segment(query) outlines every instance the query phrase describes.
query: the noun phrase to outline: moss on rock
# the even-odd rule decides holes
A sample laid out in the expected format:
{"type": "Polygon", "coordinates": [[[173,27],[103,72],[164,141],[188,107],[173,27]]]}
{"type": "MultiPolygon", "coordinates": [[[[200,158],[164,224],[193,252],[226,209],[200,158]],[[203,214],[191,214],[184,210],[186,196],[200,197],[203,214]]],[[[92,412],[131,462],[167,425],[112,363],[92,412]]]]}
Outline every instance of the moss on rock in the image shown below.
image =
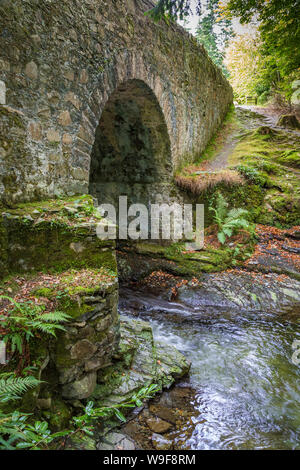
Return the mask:
{"type": "Polygon", "coordinates": [[[101,217],[99,215],[93,204],[92,196],[82,196],[60,200],[53,200],[28,204],[23,204],[12,210],[2,213],[0,233],[0,248],[3,261],[6,265],[6,270],[14,273],[44,271],[61,272],[71,268],[98,268],[103,267],[116,273],[116,262],[113,241],[101,241],[96,234],[96,227],[101,217]]]}

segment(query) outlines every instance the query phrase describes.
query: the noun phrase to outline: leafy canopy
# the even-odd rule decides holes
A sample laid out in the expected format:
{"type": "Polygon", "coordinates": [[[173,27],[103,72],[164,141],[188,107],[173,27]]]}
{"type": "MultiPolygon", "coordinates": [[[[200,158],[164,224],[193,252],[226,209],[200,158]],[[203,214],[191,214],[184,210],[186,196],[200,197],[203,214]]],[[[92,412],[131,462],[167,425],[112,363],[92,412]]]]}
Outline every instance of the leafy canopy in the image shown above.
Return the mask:
{"type": "MultiPolygon", "coordinates": [[[[192,0],[158,0],[156,6],[150,11],[150,15],[157,21],[166,16],[174,20],[178,19],[182,20],[192,12],[191,7],[192,0]]],[[[202,0],[197,0],[196,5],[196,10],[198,15],[202,14],[201,13],[201,6],[202,0]]]]}
{"type": "Polygon", "coordinates": [[[200,17],[196,33],[197,40],[204,46],[210,57],[216,65],[220,67],[225,75],[228,76],[228,72],[224,64],[225,49],[229,40],[234,34],[230,20],[222,14],[222,11],[218,8],[219,0],[206,0],[205,5],[205,10],[200,17]]]}
{"type": "Polygon", "coordinates": [[[299,77],[300,69],[300,4],[299,0],[271,0],[267,1],[261,0],[231,0],[223,6],[223,12],[229,17],[239,17],[242,23],[248,23],[253,20],[258,21],[261,44],[259,48],[262,56],[263,70],[261,78],[261,86],[266,92],[266,85],[274,91],[284,94],[286,98],[290,98],[292,91],[292,84],[293,80],[299,77]]]}
{"type": "MultiPolygon", "coordinates": [[[[198,0],[196,3],[196,12],[199,17],[199,22],[197,27],[196,36],[197,40],[204,46],[213,62],[220,67],[225,75],[229,75],[223,62],[224,58],[224,50],[228,42],[229,38],[233,36],[233,31],[231,25],[231,20],[225,16],[219,6],[219,0],[198,0]]],[[[162,18],[169,18],[173,20],[184,20],[187,16],[192,14],[191,5],[191,0],[159,0],[154,8],[150,11],[150,15],[157,21],[162,18]]]]}
{"type": "MultiPolygon", "coordinates": [[[[256,91],[258,95],[271,92],[279,93],[290,99],[292,92],[292,82],[300,77],[300,0],[223,0],[214,2],[209,0],[196,0],[197,13],[200,17],[203,12],[203,5],[213,3],[218,7],[214,10],[224,22],[226,18],[231,19],[235,17],[239,19],[241,23],[248,23],[254,20],[258,26],[261,44],[259,46],[263,71],[260,77],[253,76],[256,82],[256,91]]],[[[191,0],[159,0],[150,13],[155,20],[165,17],[176,19],[183,19],[191,13],[191,0]]],[[[207,17],[201,24],[202,31],[198,34],[199,39],[207,49],[213,60],[220,66],[220,58],[217,51],[215,34],[211,27],[211,20],[207,17]]]]}

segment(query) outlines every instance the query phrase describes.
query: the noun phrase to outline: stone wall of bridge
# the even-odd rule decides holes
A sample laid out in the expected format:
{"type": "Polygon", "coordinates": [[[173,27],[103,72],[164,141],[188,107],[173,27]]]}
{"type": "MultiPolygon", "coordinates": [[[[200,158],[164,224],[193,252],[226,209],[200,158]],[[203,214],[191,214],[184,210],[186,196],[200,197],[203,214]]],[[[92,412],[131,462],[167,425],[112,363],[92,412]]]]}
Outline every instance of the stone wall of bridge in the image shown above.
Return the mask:
{"type": "MultiPolygon", "coordinates": [[[[145,160],[144,169],[151,168],[152,174],[158,174],[161,181],[171,179],[174,171],[185,162],[192,161],[199,156],[222,121],[232,100],[232,90],[220,70],[213,65],[206,52],[190,35],[176,24],[156,23],[143,14],[153,5],[149,0],[20,0],[13,1],[3,0],[0,5],[0,192],[2,201],[8,203],[89,192],[91,156],[97,153],[94,148],[100,120],[111,97],[124,88],[132,91],[131,100],[135,101],[137,110],[131,125],[135,126],[135,119],[140,115],[143,138],[141,143],[136,143],[143,158],[153,157],[155,164],[145,160]],[[143,87],[148,98],[147,106],[133,89],[134,82],[143,87]],[[149,119],[151,109],[155,109],[153,120],[149,119]]],[[[139,176],[135,182],[144,184],[143,177],[139,176]]],[[[122,154],[122,149],[117,141],[117,153],[122,154]]],[[[130,125],[125,128],[130,134],[130,125]]],[[[126,159],[135,152],[128,153],[126,159]]]]}

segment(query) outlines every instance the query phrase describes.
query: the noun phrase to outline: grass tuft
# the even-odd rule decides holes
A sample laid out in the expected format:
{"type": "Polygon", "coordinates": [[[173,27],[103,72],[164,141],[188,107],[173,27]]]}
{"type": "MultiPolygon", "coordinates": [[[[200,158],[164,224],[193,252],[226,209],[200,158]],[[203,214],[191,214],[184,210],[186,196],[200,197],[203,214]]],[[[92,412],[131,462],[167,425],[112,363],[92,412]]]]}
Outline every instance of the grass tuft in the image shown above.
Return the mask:
{"type": "Polygon", "coordinates": [[[175,177],[175,181],[179,188],[188,191],[194,195],[199,195],[205,191],[214,187],[220,184],[225,184],[229,186],[245,184],[245,179],[237,171],[225,169],[217,172],[204,172],[200,175],[194,176],[188,176],[178,175],[175,177]]]}

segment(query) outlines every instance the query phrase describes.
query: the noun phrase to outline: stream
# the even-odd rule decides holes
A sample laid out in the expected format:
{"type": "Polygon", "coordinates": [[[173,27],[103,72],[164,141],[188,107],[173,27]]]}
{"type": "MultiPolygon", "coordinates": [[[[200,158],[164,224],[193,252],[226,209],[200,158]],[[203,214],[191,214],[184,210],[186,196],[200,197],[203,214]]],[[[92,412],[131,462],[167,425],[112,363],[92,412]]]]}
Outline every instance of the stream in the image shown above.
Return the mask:
{"type": "Polygon", "coordinates": [[[175,448],[197,450],[238,449],[293,449],[300,448],[300,367],[292,363],[292,342],[300,338],[299,325],[295,316],[277,313],[256,313],[215,309],[210,308],[209,311],[196,312],[176,302],[170,302],[160,295],[121,288],[120,313],[146,320],[151,322],[156,340],[165,341],[174,346],[192,362],[189,380],[189,387],[194,390],[193,399],[186,405],[194,410],[193,415],[175,436],[175,448]]]}

